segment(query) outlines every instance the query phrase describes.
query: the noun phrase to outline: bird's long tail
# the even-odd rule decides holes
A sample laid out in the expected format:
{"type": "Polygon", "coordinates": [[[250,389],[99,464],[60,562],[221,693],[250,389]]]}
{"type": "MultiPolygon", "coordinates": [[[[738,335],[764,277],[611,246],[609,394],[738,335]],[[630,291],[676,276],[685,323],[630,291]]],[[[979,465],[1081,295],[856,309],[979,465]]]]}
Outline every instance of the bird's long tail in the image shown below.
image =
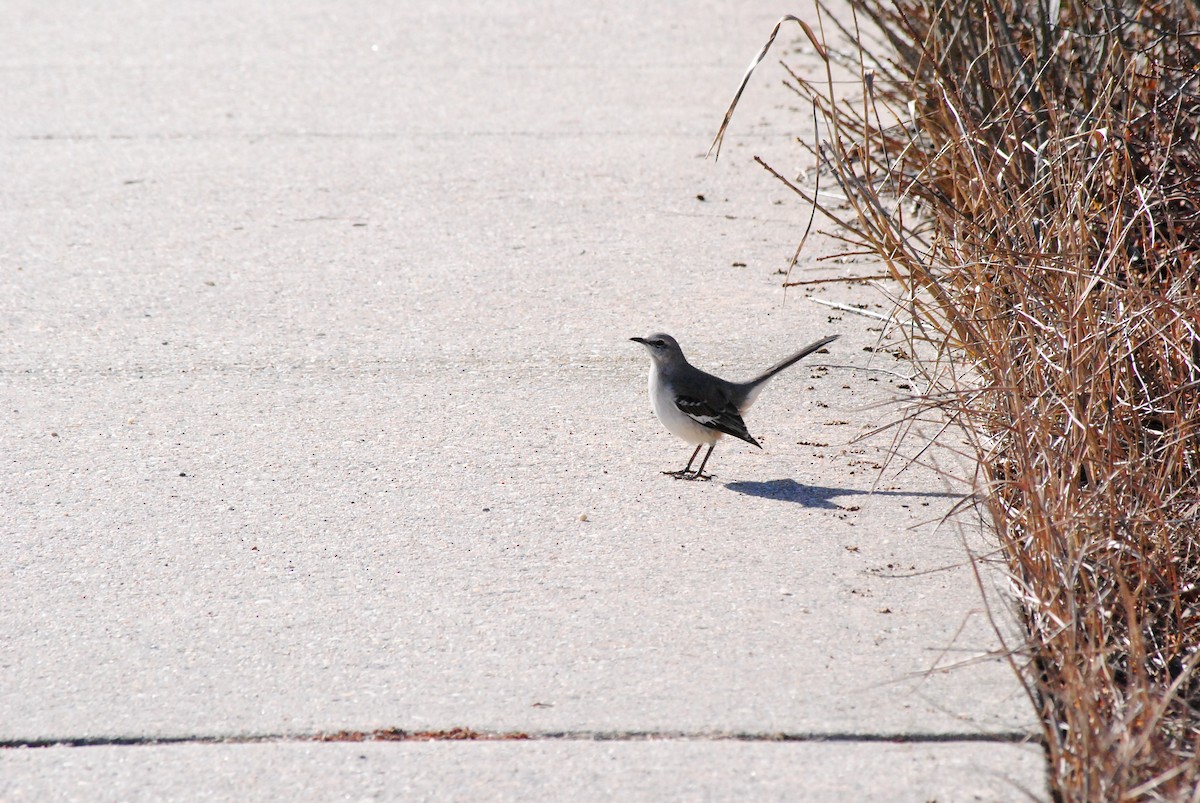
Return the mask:
{"type": "Polygon", "coordinates": [[[758,377],[741,385],[745,395],[738,404],[740,412],[745,413],[755,401],[759,393],[768,381],[776,375],[805,357],[837,339],[840,335],[831,335],[815,342],[786,358],[770,368],[758,377]]]}
{"type": "Polygon", "coordinates": [[[810,354],[816,351],[840,337],[840,335],[830,335],[807,346],[796,353],[786,358],[770,368],[761,375],[746,384],[752,386],[759,386],[776,375],[810,354]]]}

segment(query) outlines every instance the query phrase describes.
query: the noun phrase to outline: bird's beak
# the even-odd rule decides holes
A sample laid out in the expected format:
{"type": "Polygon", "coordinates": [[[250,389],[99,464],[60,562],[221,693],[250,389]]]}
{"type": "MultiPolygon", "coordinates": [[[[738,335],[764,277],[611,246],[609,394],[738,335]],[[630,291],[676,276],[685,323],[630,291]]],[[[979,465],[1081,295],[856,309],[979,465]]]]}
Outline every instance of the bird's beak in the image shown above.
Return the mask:
{"type": "Polygon", "coordinates": [[[629,341],[640,343],[644,345],[646,344],[646,339],[639,337],[632,337],[629,341]]]}

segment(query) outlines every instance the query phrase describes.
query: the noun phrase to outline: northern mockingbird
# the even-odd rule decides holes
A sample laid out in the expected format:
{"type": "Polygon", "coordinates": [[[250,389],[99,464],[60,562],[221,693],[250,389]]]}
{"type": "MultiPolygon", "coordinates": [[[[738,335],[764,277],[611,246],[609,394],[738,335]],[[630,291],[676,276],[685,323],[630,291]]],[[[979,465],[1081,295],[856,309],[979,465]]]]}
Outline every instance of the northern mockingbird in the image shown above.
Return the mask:
{"type": "Polygon", "coordinates": [[[717,442],[725,433],[762,448],[748,431],[742,417],[747,412],[769,380],[804,357],[837,339],[839,335],[825,337],[781,361],[756,378],[742,383],[729,382],[695,368],[688,362],[676,340],[669,335],[659,333],[643,338],[635,337],[630,340],[643,344],[650,354],[649,389],[650,401],[657,416],[670,432],[696,447],[684,470],[662,472],[680,479],[709,479],[702,472],[717,442]],[[694,460],[705,443],[710,447],[696,473],[689,473],[694,460]]]}

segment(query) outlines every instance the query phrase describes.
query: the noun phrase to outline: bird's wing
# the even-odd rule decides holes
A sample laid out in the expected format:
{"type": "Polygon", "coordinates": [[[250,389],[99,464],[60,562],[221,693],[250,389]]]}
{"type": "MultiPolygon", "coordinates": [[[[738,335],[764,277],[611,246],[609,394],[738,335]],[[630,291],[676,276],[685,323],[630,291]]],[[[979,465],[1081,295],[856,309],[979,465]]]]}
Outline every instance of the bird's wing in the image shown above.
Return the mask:
{"type": "Polygon", "coordinates": [[[751,436],[736,406],[728,401],[719,405],[687,395],[677,395],[674,400],[677,408],[693,420],[705,427],[719,431],[745,441],[761,448],[760,444],[751,436]]]}

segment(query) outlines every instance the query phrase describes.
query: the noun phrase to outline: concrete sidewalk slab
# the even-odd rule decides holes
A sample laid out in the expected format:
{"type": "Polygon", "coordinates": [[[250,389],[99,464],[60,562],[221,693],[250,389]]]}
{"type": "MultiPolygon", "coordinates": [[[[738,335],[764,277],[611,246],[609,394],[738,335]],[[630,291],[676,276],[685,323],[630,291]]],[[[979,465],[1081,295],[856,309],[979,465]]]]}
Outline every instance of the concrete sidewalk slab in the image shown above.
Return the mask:
{"type": "MultiPolygon", "coordinates": [[[[789,136],[804,121],[761,83],[746,100],[719,165],[700,159],[743,67],[778,15],[717,4],[702,6],[395,7],[315,3],[185,4],[164,15],[131,2],[71,21],[71,3],[24,3],[4,20],[4,67],[17,78],[0,101],[0,232],[0,404],[6,440],[0,487],[4,523],[0,741],[212,738],[387,728],[602,733],[631,731],[862,736],[861,746],[628,742],[601,758],[585,744],[438,745],[422,755],[453,778],[503,772],[497,751],[525,748],[533,767],[518,779],[527,794],[569,762],[636,790],[638,761],[676,766],[678,788],[735,798],[741,769],[785,760],[770,776],[781,790],[803,775],[853,792],[862,755],[904,764],[880,738],[996,738],[995,745],[910,746],[935,776],[1041,789],[1043,768],[1007,741],[1034,728],[1029,704],[1004,663],[977,659],[997,647],[963,543],[987,550],[977,533],[939,522],[965,487],[921,465],[878,478],[890,442],[854,440],[895,413],[875,405],[908,391],[904,362],[875,349],[878,323],[782,295],[777,275],[807,215],[749,159],[799,160],[789,136]],[[723,442],[713,455],[714,483],[676,483],[658,472],[683,465],[689,449],[662,431],[645,400],[645,356],[626,337],[671,330],[698,366],[738,379],[825,333],[844,337],[772,383],[747,422],[766,450],[723,442]]],[[[175,776],[182,785],[215,760],[254,787],[259,768],[338,752],[286,744],[0,750],[30,789],[44,789],[85,754],[98,779],[162,751],[191,757],[175,776]]],[[[378,754],[395,779],[410,773],[415,746],[378,754]]],[[[335,764],[309,763],[312,789],[336,789],[335,764]]],[[[866,288],[821,290],[821,295],[858,304],[879,303],[866,288]]],[[[804,268],[821,277],[863,267],[824,263],[804,268]]]]}
{"type": "Polygon", "coordinates": [[[37,749],[0,752],[0,796],[13,803],[52,799],[96,802],[177,797],[182,787],[193,800],[230,799],[244,800],[359,799],[447,800],[524,799],[535,793],[540,799],[584,801],[625,800],[635,801],[724,799],[766,801],[881,800],[906,802],[1028,799],[1040,790],[1023,787],[1011,777],[1038,778],[1045,758],[1040,748],[1016,745],[723,743],[646,741],[642,742],[537,742],[473,743],[192,745],[37,749]],[[1007,774],[996,772],[1002,761],[1007,774]]]}

